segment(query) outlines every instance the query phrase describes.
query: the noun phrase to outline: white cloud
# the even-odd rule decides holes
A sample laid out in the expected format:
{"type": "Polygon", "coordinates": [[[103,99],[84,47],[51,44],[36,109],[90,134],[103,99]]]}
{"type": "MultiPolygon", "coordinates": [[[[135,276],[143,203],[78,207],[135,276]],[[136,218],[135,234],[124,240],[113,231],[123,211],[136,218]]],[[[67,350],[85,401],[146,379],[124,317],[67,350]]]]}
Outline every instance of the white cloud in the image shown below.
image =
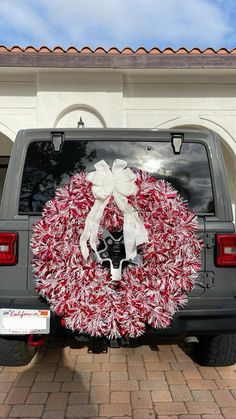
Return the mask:
{"type": "Polygon", "coordinates": [[[87,45],[94,47],[101,45],[108,47],[115,45],[121,48],[127,45],[135,47],[142,45],[147,47],[156,46],[163,47],[169,45],[174,47],[183,46],[191,47],[195,46],[206,47],[210,45],[217,47],[227,45],[228,40],[234,38],[230,16],[230,11],[234,6],[234,0],[88,0],[0,0],[0,16],[1,26],[12,31],[12,39],[16,38],[13,44],[17,44],[17,36],[25,36],[25,43],[44,44],[51,46],[60,44],[65,47],[73,44],[79,47],[87,45]]]}

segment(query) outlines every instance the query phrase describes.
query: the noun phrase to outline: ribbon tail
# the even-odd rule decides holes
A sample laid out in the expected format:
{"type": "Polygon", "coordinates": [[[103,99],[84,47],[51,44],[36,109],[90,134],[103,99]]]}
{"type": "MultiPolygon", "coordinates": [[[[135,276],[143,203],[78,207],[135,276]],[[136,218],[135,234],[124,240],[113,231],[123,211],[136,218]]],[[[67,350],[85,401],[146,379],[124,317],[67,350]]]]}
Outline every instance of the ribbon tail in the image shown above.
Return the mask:
{"type": "Polygon", "coordinates": [[[96,200],[87,217],[84,230],[80,238],[80,246],[82,255],[85,261],[87,259],[89,255],[89,250],[87,244],[88,240],[90,242],[90,246],[94,251],[99,260],[100,260],[100,258],[97,252],[97,248],[96,243],[99,227],[103,214],[103,212],[107,204],[109,199],[107,199],[103,201],[100,200],[96,200]]]}
{"type": "Polygon", "coordinates": [[[134,219],[129,213],[125,213],[124,216],[124,222],[123,226],[124,240],[126,256],[126,259],[134,259],[137,254],[136,242],[135,235],[135,223],[134,219]]]}
{"type": "Polygon", "coordinates": [[[134,259],[137,255],[137,246],[143,243],[148,242],[148,235],[146,230],[144,226],[139,218],[136,213],[131,214],[129,213],[125,213],[124,216],[124,224],[123,228],[124,234],[124,241],[126,254],[126,258],[129,259],[134,259]]]}
{"type": "Polygon", "coordinates": [[[135,226],[136,235],[135,233],[136,241],[136,246],[141,245],[139,244],[147,243],[148,241],[148,233],[142,222],[139,218],[137,215],[135,226]]]}

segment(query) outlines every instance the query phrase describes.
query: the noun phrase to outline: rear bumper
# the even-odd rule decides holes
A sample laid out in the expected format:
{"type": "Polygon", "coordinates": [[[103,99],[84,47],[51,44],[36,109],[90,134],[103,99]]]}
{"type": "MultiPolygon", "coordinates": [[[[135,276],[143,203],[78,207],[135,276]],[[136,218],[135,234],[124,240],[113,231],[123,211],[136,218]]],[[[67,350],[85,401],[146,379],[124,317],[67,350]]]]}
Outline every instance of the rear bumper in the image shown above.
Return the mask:
{"type": "MultiPolygon", "coordinates": [[[[215,299],[193,298],[189,300],[188,306],[183,309],[181,309],[176,313],[170,326],[165,329],[159,329],[147,328],[147,333],[162,336],[171,337],[175,337],[191,335],[212,334],[236,333],[236,298],[224,299],[215,299]]],[[[42,309],[49,309],[49,305],[44,301],[36,297],[37,298],[17,299],[0,299],[0,308],[42,309]]],[[[60,326],[60,321],[52,312],[50,330],[51,332],[56,331],[60,326]]]]}
{"type": "Polygon", "coordinates": [[[185,336],[190,335],[213,334],[236,333],[236,298],[219,299],[213,298],[209,299],[198,297],[195,298],[189,298],[188,306],[176,312],[171,325],[165,329],[159,330],[154,332],[162,336],[185,336]]]}
{"type": "Polygon", "coordinates": [[[208,334],[213,334],[236,333],[236,308],[223,308],[215,310],[211,309],[187,310],[182,310],[176,313],[173,319],[171,326],[165,329],[159,330],[154,332],[162,336],[182,336],[208,334]]]}

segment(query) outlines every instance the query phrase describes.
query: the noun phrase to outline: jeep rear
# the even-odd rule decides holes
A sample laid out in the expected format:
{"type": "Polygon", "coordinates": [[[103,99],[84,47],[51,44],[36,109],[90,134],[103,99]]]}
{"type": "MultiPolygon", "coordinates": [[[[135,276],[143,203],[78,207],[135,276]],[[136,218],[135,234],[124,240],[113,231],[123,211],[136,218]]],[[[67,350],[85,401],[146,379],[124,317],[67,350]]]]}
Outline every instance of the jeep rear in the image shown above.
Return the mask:
{"type": "Polygon", "coordinates": [[[6,177],[1,206],[0,219],[0,331],[1,338],[0,357],[0,365],[20,365],[28,362],[35,351],[38,342],[42,342],[42,336],[55,332],[60,321],[50,310],[49,304],[37,295],[31,266],[32,256],[30,245],[32,226],[41,215],[44,204],[53,197],[56,189],[70,181],[71,176],[82,170],[91,171],[95,162],[104,158],[109,165],[117,158],[126,160],[131,168],[144,170],[158,179],[166,179],[188,203],[191,210],[197,214],[199,227],[198,235],[205,242],[202,254],[202,267],[194,290],[188,295],[188,305],[176,313],[171,326],[164,329],[155,330],[148,327],[146,334],[171,337],[197,336],[199,343],[197,347],[197,356],[200,363],[206,365],[230,365],[236,362],[236,238],[226,174],[219,139],[215,133],[202,131],[184,131],[179,132],[147,130],[109,129],[69,129],[61,130],[39,129],[19,132],[15,141],[6,177]]]}

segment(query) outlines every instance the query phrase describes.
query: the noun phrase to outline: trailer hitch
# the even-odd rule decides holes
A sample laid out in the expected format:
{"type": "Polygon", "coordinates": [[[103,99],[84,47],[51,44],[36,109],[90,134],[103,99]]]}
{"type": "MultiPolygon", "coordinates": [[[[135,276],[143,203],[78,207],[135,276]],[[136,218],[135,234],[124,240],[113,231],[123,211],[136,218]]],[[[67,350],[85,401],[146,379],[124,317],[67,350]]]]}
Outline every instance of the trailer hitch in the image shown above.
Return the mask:
{"type": "Polygon", "coordinates": [[[28,336],[28,345],[32,347],[40,347],[44,345],[45,343],[45,337],[41,335],[34,335],[32,334],[28,336]]]}

